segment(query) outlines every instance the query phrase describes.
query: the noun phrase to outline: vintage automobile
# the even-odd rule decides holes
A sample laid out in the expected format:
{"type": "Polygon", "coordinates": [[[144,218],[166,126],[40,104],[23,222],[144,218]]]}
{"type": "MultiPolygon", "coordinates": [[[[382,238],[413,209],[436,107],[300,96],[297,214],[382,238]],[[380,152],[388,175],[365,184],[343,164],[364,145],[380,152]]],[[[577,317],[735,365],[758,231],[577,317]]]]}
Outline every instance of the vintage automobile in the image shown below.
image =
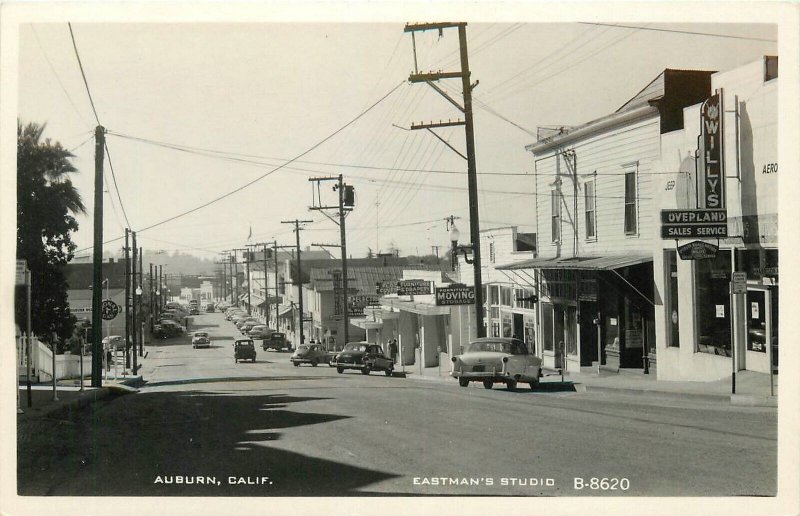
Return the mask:
{"type": "Polygon", "coordinates": [[[234,342],[234,356],[236,364],[240,360],[245,360],[249,359],[254,363],[256,360],[256,352],[254,342],[250,339],[241,339],[234,342]]]}
{"type": "Polygon", "coordinates": [[[246,321],[244,324],[243,323],[239,329],[242,334],[247,335],[248,333],[252,328],[261,324],[260,322],[255,320],[250,320],[252,321],[246,321]]]}
{"type": "Polygon", "coordinates": [[[271,332],[269,336],[263,339],[262,343],[262,347],[265,351],[271,349],[275,351],[281,351],[291,349],[291,344],[286,338],[285,333],[279,332],[271,332]]]}
{"type": "Polygon", "coordinates": [[[268,337],[273,331],[265,325],[258,324],[254,326],[247,332],[247,336],[252,339],[256,340],[257,339],[262,340],[268,337]]]}
{"type": "Polygon", "coordinates": [[[192,338],[192,347],[195,348],[206,347],[206,348],[210,347],[210,338],[208,332],[195,332],[192,338]]]}
{"type": "Polygon", "coordinates": [[[355,342],[346,344],[343,350],[336,355],[331,364],[336,367],[338,373],[342,374],[345,369],[356,369],[361,371],[361,373],[366,375],[373,371],[384,371],[386,376],[392,376],[395,361],[385,355],[380,345],[364,342],[355,342]]]}
{"type": "Polygon", "coordinates": [[[515,390],[518,382],[528,383],[532,391],[538,384],[541,374],[541,359],[535,355],[530,354],[524,342],[514,338],[484,337],[472,341],[464,354],[452,358],[452,364],[451,376],[458,379],[460,386],[467,387],[471,381],[481,381],[486,389],[491,389],[494,383],[505,383],[509,390],[515,390]]]}
{"type": "Polygon", "coordinates": [[[311,344],[307,345],[299,345],[290,359],[294,366],[298,366],[302,363],[306,363],[315,367],[320,363],[327,363],[327,352],[318,345],[316,344],[311,344]]]}
{"type": "Polygon", "coordinates": [[[164,339],[176,337],[181,335],[182,333],[177,325],[171,324],[166,324],[166,320],[164,324],[158,324],[154,325],[153,330],[153,335],[155,338],[164,339]]]}
{"type": "Polygon", "coordinates": [[[215,311],[215,305],[212,303],[208,303],[206,306],[206,312],[209,313],[214,313],[215,311]]]}

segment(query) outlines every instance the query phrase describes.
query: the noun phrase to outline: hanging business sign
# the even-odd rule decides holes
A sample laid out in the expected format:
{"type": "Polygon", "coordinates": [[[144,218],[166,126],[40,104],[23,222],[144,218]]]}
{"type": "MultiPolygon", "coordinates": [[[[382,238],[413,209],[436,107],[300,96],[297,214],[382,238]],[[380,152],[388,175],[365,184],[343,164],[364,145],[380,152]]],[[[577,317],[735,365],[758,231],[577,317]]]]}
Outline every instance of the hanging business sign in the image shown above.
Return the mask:
{"type": "Polygon", "coordinates": [[[386,281],[376,282],[376,292],[378,295],[382,295],[397,294],[398,288],[398,282],[393,280],[386,281]]]}
{"type": "Polygon", "coordinates": [[[16,260],[16,270],[15,285],[20,286],[27,284],[26,270],[27,272],[27,263],[25,259],[16,260]]]}
{"type": "Polygon", "coordinates": [[[396,294],[399,295],[427,295],[432,294],[430,281],[418,279],[411,279],[413,280],[385,281],[376,283],[376,293],[380,295],[396,294]]]}
{"type": "Polygon", "coordinates": [[[115,318],[118,314],[120,310],[120,306],[110,299],[106,299],[102,301],[101,308],[101,316],[103,320],[111,320],[115,318]]]}
{"type": "Polygon", "coordinates": [[[661,239],[700,238],[726,238],[728,234],[727,211],[720,209],[672,209],[668,210],[661,210],[661,239]]]}
{"type": "Polygon", "coordinates": [[[436,305],[441,306],[470,305],[475,303],[475,292],[473,286],[451,286],[447,287],[440,287],[435,289],[435,299],[436,305]]]}
{"type": "Polygon", "coordinates": [[[698,241],[694,241],[677,247],[678,254],[682,260],[714,259],[716,257],[719,247],[708,242],[698,241]]]}
{"type": "Polygon", "coordinates": [[[716,94],[707,99],[701,106],[701,128],[699,156],[698,165],[699,169],[700,187],[698,208],[719,209],[725,209],[725,197],[723,139],[723,101],[722,90],[718,90],[716,94]]]}

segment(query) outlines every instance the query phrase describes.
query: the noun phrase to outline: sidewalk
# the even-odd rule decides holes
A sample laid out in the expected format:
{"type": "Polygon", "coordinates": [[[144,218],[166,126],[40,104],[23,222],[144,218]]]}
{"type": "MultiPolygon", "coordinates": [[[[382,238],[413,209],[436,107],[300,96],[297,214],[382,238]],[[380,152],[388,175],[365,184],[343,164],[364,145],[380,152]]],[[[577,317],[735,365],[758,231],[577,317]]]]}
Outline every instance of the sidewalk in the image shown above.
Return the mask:
{"type": "Polygon", "coordinates": [[[84,391],[80,391],[80,382],[77,378],[57,381],[57,394],[58,400],[53,400],[53,392],[52,383],[32,384],[31,389],[31,398],[32,406],[28,408],[28,398],[27,387],[23,381],[19,383],[19,393],[20,407],[24,411],[17,416],[22,419],[45,417],[62,410],[70,412],[79,410],[99,400],[104,399],[114,394],[121,394],[129,392],[135,392],[142,381],[142,375],[129,375],[123,378],[103,380],[102,387],[96,388],[91,386],[91,380],[87,377],[83,382],[84,391]]]}
{"type": "MultiPolygon", "coordinates": [[[[731,393],[731,376],[716,381],[705,382],[656,380],[656,375],[644,375],[640,370],[615,373],[602,370],[599,376],[594,368],[584,368],[580,373],[566,373],[563,378],[564,383],[571,383],[577,392],[601,392],[605,391],[639,395],[648,395],[664,397],[702,399],[709,401],[727,402],[733,405],[760,406],[777,406],[778,376],[773,376],[775,396],[770,396],[770,375],[751,371],[739,371],[736,376],[736,394],[731,393]]],[[[456,381],[449,375],[450,369],[449,364],[443,364],[439,367],[430,367],[420,370],[419,365],[405,365],[406,378],[417,380],[446,382],[457,385],[456,381]]],[[[541,380],[542,385],[549,384],[561,384],[562,376],[555,371],[543,371],[544,376],[541,380]]],[[[395,376],[402,374],[403,367],[395,366],[395,376]]]]}

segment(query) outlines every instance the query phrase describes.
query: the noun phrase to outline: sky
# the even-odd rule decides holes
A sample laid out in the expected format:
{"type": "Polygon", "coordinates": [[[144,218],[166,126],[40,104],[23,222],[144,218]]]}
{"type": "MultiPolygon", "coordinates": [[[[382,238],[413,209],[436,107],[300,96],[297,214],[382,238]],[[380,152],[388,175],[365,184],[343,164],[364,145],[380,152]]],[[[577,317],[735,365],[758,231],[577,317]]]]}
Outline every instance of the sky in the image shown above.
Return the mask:
{"type": "MultiPolygon", "coordinates": [[[[104,234],[106,252],[120,250],[125,226],[137,231],[139,244],[150,250],[178,250],[209,258],[226,249],[276,239],[279,245],[295,244],[291,226],[281,221],[311,219],[301,234],[301,246],[339,243],[339,226],[308,206],[335,203],[333,182],[321,182],[318,193],[309,178],[342,175],[356,190],[356,206],[346,219],[348,255],[359,257],[394,246],[404,254],[427,254],[449,244],[444,218],[454,214],[462,235],[469,235],[466,161],[426,131],[408,129],[412,123],[457,119],[460,113],[431,87],[406,81],[415,64],[411,35],[403,31],[404,23],[96,23],[72,22],[74,39],[100,123],[106,128],[110,159],[105,159],[104,234]]],[[[588,23],[469,23],[467,27],[469,62],[474,89],[475,140],[481,229],[517,224],[520,231],[534,231],[532,157],[524,148],[535,141],[537,128],[580,124],[613,112],[666,68],[726,70],[777,52],[777,27],[765,24],[620,23],[625,27],[588,23]]],[[[97,123],[84,85],[67,21],[19,25],[18,117],[21,122],[47,123],[46,136],[73,150],[78,171],[72,179],[88,208],[88,216],[78,216],[80,230],[72,236],[82,256],[91,252],[94,160],[92,136],[97,123]]],[[[418,70],[458,71],[458,30],[418,32],[415,43],[418,70]]],[[[456,150],[466,152],[463,127],[437,130],[456,150]]],[[[444,90],[460,101],[460,79],[439,82],[444,90]]]]}

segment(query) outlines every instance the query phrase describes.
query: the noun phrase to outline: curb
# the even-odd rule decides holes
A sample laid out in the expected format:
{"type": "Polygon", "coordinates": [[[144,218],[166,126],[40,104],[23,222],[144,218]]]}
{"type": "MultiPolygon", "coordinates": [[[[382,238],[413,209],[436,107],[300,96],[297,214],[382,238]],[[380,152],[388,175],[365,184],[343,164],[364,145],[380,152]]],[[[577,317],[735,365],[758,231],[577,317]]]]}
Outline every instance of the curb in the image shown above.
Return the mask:
{"type": "Polygon", "coordinates": [[[742,394],[734,394],[730,396],[730,401],[731,405],[743,406],[776,407],[778,406],[778,401],[777,396],[765,396],[742,394]]]}
{"type": "Polygon", "coordinates": [[[638,396],[649,396],[684,400],[689,399],[699,400],[713,402],[722,402],[724,401],[731,402],[731,395],[725,394],[712,394],[688,392],[680,392],[644,389],[637,389],[626,387],[587,385],[585,383],[587,392],[599,392],[620,393],[638,396]]]}

